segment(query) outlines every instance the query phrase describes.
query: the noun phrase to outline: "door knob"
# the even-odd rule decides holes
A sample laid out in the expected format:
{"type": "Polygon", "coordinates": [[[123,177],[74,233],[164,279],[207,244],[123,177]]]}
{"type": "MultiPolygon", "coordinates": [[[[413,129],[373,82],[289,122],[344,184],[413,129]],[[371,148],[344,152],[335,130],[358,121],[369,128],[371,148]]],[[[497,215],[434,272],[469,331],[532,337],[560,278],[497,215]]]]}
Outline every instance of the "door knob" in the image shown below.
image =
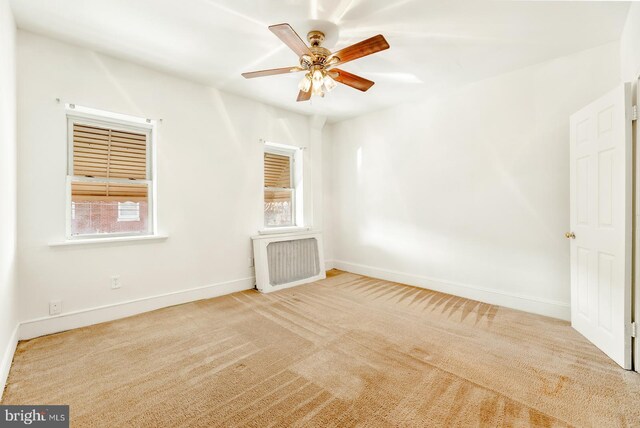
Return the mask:
{"type": "Polygon", "coordinates": [[[566,238],[571,239],[575,239],[576,237],[575,233],[571,232],[566,232],[565,235],[566,238]]]}

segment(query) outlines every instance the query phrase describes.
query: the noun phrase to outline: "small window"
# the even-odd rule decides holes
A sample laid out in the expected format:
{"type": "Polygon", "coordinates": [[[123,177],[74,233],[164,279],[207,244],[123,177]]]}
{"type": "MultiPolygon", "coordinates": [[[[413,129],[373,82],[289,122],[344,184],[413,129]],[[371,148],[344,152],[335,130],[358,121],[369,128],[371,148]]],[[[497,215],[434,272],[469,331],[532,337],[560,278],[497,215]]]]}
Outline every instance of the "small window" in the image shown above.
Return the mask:
{"type": "Polygon", "coordinates": [[[69,164],[68,177],[70,213],[68,223],[68,234],[69,238],[153,234],[151,217],[153,180],[150,155],[152,127],[142,123],[129,123],[107,117],[97,117],[75,116],[69,112],[68,119],[69,147],[69,164]]]}
{"type": "Polygon", "coordinates": [[[128,201],[129,202],[118,202],[118,221],[140,221],[140,203],[128,201]]]}
{"type": "Polygon", "coordinates": [[[266,228],[297,226],[297,205],[299,197],[297,195],[297,186],[300,181],[296,173],[296,160],[299,149],[267,143],[265,147],[264,160],[264,222],[266,228]]]}

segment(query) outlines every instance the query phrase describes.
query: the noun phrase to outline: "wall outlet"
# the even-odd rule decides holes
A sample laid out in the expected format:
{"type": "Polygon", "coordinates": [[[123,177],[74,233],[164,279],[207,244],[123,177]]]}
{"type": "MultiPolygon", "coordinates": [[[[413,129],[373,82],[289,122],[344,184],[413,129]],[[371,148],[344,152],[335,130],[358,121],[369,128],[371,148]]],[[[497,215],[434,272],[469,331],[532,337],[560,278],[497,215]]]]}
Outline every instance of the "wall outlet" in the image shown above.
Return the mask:
{"type": "Polygon", "coordinates": [[[253,257],[249,257],[248,260],[248,266],[249,268],[254,267],[254,261],[253,257]]]}
{"type": "Polygon", "coordinates": [[[50,307],[49,311],[50,315],[59,315],[61,312],[61,304],[62,306],[61,300],[54,300],[50,301],[50,307]]]}
{"type": "Polygon", "coordinates": [[[119,289],[121,286],[120,276],[112,276],[111,279],[111,289],[119,289]]]}

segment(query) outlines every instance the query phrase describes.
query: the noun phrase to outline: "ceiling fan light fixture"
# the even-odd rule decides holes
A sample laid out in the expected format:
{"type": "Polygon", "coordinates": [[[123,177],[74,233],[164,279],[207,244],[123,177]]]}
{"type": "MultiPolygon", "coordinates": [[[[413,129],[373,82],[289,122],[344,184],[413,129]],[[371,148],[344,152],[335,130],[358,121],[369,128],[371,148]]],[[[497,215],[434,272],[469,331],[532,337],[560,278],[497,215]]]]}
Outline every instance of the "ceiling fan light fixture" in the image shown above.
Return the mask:
{"type": "Polygon", "coordinates": [[[311,89],[312,83],[311,77],[309,73],[306,73],[300,82],[298,86],[299,90],[303,92],[307,92],[311,89]]]}
{"type": "Polygon", "coordinates": [[[323,97],[324,95],[324,93],[322,89],[323,85],[322,80],[318,85],[314,79],[313,89],[312,90],[312,95],[317,96],[323,97]]]}
{"type": "Polygon", "coordinates": [[[337,82],[328,74],[326,74],[323,80],[324,85],[327,91],[331,91],[337,86],[337,82]]]}
{"type": "Polygon", "coordinates": [[[324,75],[323,71],[319,68],[317,68],[313,71],[312,78],[314,82],[314,86],[319,85],[321,85],[323,81],[324,75]]]}

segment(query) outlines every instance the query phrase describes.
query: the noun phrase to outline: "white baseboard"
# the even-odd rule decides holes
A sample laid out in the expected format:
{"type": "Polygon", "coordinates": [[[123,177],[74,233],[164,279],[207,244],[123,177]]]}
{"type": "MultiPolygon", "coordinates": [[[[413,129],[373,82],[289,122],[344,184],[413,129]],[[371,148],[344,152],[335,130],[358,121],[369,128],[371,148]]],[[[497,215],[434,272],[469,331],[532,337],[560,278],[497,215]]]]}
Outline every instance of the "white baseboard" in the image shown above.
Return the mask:
{"type": "Polygon", "coordinates": [[[19,329],[19,339],[23,340],[54,333],[114,320],[166,307],[198,300],[211,298],[254,288],[255,279],[252,277],[220,283],[132,300],[65,313],[60,315],[35,319],[22,322],[19,329]]]}
{"type": "Polygon", "coordinates": [[[325,270],[328,271],[335,268],[335,261],[333,260],[325,260],[325,270]]]}
{"type": "Polygon", "coordinates": [[[503,291],[474,285],[457,283],[439,279],[405,273],[342,261],[334,260],[331,265],[340,270],[376,278],[415,286],[467,298],[487,303],[570,321],[570,307],[568,303],[503,291]]]}
{"type": "Polygon", "coordinates": [[[19,325],[17,323],[2,354],[2,358],[0,362],[0,401],[2,398],[9,373],[17,345],[18,341],[19,325]]]}

